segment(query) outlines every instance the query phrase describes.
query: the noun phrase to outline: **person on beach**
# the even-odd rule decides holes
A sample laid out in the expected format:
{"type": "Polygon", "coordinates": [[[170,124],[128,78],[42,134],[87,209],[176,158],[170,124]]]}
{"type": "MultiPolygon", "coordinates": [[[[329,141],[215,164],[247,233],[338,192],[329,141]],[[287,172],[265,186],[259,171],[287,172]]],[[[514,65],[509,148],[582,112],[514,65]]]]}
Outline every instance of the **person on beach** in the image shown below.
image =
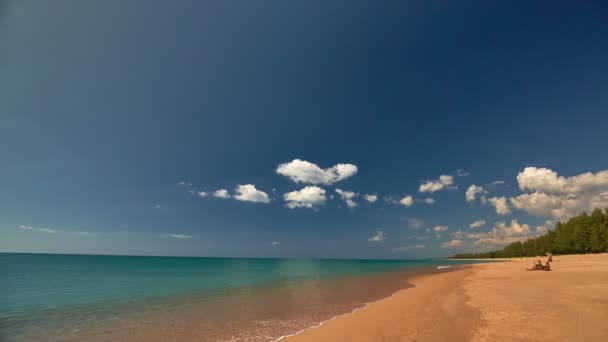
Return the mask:
{"type": "Polygon", "coordinates": [[[550,251],[546,253],[546,254],[548,258],[548,262],[553,262],[552,255],[552,254],[550,251]]]}
{"type": "Polygon", "coordinates": [[[545,271],[551,271],[550,263],[551,262],[547,261],[545,266],[542,267],[542,270],[545,271]]]}
{"type": "Polygon", "coordinates": [[[543,270],[543,266],[541,260],[539,259],[533,264],[532,268],[526,270],[532,271],[541,270],[543,270]]]}

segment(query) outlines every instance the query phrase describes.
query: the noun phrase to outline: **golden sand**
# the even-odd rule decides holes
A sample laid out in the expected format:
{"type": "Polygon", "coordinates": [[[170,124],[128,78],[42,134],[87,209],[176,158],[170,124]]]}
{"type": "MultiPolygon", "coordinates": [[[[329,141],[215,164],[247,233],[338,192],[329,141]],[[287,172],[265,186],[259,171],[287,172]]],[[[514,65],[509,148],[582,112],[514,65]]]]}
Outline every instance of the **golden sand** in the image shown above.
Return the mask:
{"type": "Polygon", "coordinates": [[[473,265],[468,269],[445,273],[416,277],[411,282],[417,287],[398,292],[394,296],[374,303],[349,315],[339,317],[320,326],[283,340],[288,342],[309,341],[368,341],[372,342],[389,341],[608,341],[608,254],[588,255],[554,256],[553,270],[549,272],[524,270],[532,266],[534,258],[514,259],[508,262],[473,265]]]}

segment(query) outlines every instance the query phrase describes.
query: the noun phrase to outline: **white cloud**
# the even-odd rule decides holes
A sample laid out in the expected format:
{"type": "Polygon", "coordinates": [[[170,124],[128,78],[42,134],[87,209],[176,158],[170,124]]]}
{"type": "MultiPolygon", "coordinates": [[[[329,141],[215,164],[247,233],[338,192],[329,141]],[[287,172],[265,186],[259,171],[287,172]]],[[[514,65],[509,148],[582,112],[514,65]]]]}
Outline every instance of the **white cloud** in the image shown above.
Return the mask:
{"type": "Polygon", "coordinates": [[[416,244],[418,245],[408,246],[403,246],[394,248],[394,250],[399,251],[406,251],[410,250],[421,249],[425,248],[425,245],[423,244],[416,244]]]}
{"type": "Polygon", "coordinates": [[[43,227],[35,227],[29,226],[21,225],[17,227],[24,230],[35,231],[50,234],[56,234],[77,235],[92,235],[92,233],[86,231],[64,230],[55,229],[43,227]]]}
{"type": "Polygon", "coordinates": [[[178,183],[178,185],[183,186],[190,186],[194,185],[190,182],[189,182],[182,181],[178,183]]]}
{"type": "Polygon", "coordinates": [[[270,201],[269,196],[264,192],[256,189],[255,185],[251,184],[247,184],[245,185],[238,185],[236,189],[236,195],[233,195],[235,199],[240,201],[260,203],[269,203],[270,201]]]}
{"type": "Polygon", "coordinates": [[[419,192],[435,192],[440,190],[447,186],[449,186],[453,184],[453,176],[449,175],[442,175],[436,180],[430,180],[425,183],[420,185],[419,190],[419,192]]]}
{"type": "Polygon", "coordinates": [[[279,242],[277,241],[272,241],[271,240],[270,245],[275,246],[279,244],[279,242]]]}
{"type": "Polygon", "coordinates": [[[436,201],[432,198],[427,198],[422,201],[428,204],[432,204],[436,201]]]}
{"type": "Polygon", "coordinates": [[[162,207],[160,206],[162,205],[159,204],[155,205],[155,207],[156,209],[160,209],[162,207]]]}
{"type": "MultiPolygon", "coordinates": [[[[197,193],[199,197],[200,196],[202,198],[204,198],[208,196],[208,193],[204,191],[201,191],[197,193]]],[[[194,193],[193,191],[192,193],[194,193]]]]}
{"type": "Polygon", "coordinates": [[[357,206],[358,204],[352,199],[358,195],[357,193],[351,191],[347,191],[340,189],[336,189],[335,192],[339,194],[342,199],[343,200],[344,200],[349,208],[353,208],[357,206]]]}
{"type": "Polygon", "coordinates": [[[227,199],[225,198],[230,198],[230,196],[227,190],[225,189],[221,189],[213,192],[213,196],[218,198],[227,199]]]}
{"type": "Polygon", "coordinates": [[[182,239],[189,239],[193,236],[188,235],[176,234],[169,234],[168,236],[173,238],[182,239]]]}
{"type": "Polygon", "coordinates": [[[378,199],[378,198],[377,194],[366,194],[364,195],[363,196],[364,200],[365,200],[370,203],[375,203],[378,199]]]}
{"type": "Polygon", "coordinates": [[[376,231],[376,235],[373,236],[368,239],[368,241],[375,242],[383,241],[385,239],[385,235],[384,232],[380,231],[376,231]]]}
{"type": "Polygon", "coordinates": [[[311,208],[316,206],[323,205],[326,201],[325,190],[319,187],[315,186],[307,186],[302,189],[298,191],[294,191],[287,193],[283,195],[284,200],[287,202],[285,206],[291,209],[300,207],[311,208]]]}
{"type": "Polygon", "coordinates": [[[484,187],[477,186],[474,184],[470,186],[469,187],[465,193],[466,201],[471,202],[475,201],[477,195],[479,194],[483,197],[487,192],[482,188],[484,187]]]}
{"type": "Polygon", "coordinates": [[[436,232],[442,232],[447,231],[448,227],[449,226],[436,226],[432,229],[436,232]]]}
{"type": "Polygon", "coordinates": [[[555,227],[555,221],[551,220],[547,220],[543,225],[539,226],[536,227],[536,236],[539,236],[547,234],[547,232],[551,229],[555,227]]]}
{"type": "Polygon", "coordinates": [[[318,165],[299,159],[294,159],[293,161],[281,164],[277,167],[276,172],[281,175],[285,176],[297,183],[324,184],[329,185],[355,175],[358,171],[357,166],[352,164],[338,164],[326,169],[322,169],[318,165]]]}
{"type": "Polygon", "coordinates": [[[37,231],[52,234],[58,233],[57,232],[57,231],[53,229],[47,228],[42,228],[27,226],[21,225],[17,228],[26,230],[37,231]]]}
{"type": "Polygon", "coordinates": [[[495,185],[500,185],[505,184],[505,181],[501,180],[498,180],[494,181],[490,184],[495,185]]]}
{"type": "Polygon", "coordinates": [[[403,205],[407,207],[409,207],[413,205],[414,201],[412,197],[413,196],[404,196],[399,202],[403,205]]]}
{"type": "Polygon", "coordinates": [[[509,225],[504,222],[497,222],[491,231],[484,233],[468,234],[470,233],[464,234],[470,239],[474,239],[473,245],[476,247],[495,248],[502,247],[513,242],[525,240],[532,237],[532,232],[528,224],[521,224],[516,220],[512,220],[509,225]]]}
{"type": "Polygon", "coordinates": [[[546,168],[527,167],[517,175],[517,179],[520,189],[529,192],[510,198],[510,202],[516,208],[538,216],[551,216],[558,220],[564,220],[583,211],[591,211],[595,208],[601,208],[608,207],[608,170],[598,172],[594,174],[589,172],[571,177],[564,177],[551,170],[546,168]]]}
{"type": "Polygon", "coordinates": [[[502,215],[506,215],[511,213],[511,211],[508,206],[506,197],[502,196],[504,197],[493,197],[488,199],[487,201],[494,206],[497,214],[502,215]]]}
{"type": "Polygon", "coordinates": [[[479,220],[474,222],[473,222],[468,226],[472,229],[474,229],[482,226],[485,225],[486,221],[484,220],[479,220]]]}
{"type": "Polygon", "coordinates": [[[464,241],[456,239],[455,239],[448,242],[443,243],[441,246],[443,248],[451,248],[463,246],[465,243],[464,241]]]}

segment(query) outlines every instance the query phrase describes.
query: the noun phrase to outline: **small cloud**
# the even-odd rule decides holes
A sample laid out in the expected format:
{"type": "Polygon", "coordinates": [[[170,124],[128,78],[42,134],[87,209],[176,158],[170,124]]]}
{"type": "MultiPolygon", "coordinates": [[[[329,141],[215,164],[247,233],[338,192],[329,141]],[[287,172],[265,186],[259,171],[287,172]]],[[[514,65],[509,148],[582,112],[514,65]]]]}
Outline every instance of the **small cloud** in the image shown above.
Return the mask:
{"type": "Polygon", "coordinates": [[[414,200],[413,200],[412,196],[404,196],[399,202],[403,205],[407,207],[409,207],[413,205],[414,204],[414,200]]]}
{"type": "Polygon", "coordinates": [[[297,183],[322,184],[329,185],[355,175],[358,171],[357,166],[352,164],[337,164],[327,169],[323,169],[313,163],[299,159],[295,159],[290,162],[279,164],[275,172],[286,177],[297,183]]]}
{"type": "Polygon", "coordinates": [[[470,173],[469,172],[465,172],[463,169],[460,169],[456,170],[456,175],[459,177],[466,177],[470,175],[470,173]]]}
{"type": "Polygon", "coordinates": [[[441,248],[451,248],[463,246],[465,243],[464,241],[456,239],[455,239],[448,242],[443,243],[441,246],[441,248]]]}
{"type": "Polygon", "coordinates": [[[196,192],[195,190],[189,190],[189,193],[193,195],[197,193],[196,192]]]}
{"type": "Polygon", "coordinates": [[[383,241],[385,239],[385,235],[384,232],[380,231],[376,231],[376,235],[373,236],[368,239],[368,241],[375,242],[383,241]]]}
{"type": "Polygon", "coordinates": [[[269,196],[264,192],[256,189],[255,185],[251,184],[245,185],[239,185],[236,189],[237,194],[234,197],[236,200],[248,202],[263,203],[269,203],[270,201],[269,196]]]}
{"type": "Polygon", "coordinates": [[[506,197],[502,196],[504,197],[494,197],[487,200],[487,201],[495,207],[496,213],[503,216],[511,213],[511,211],[509,208],[506,197]]]}
{"type": "Polygon", "coordinates": [[[453,176],[449,175],[441,175],[438,179],[434,180],[430,180],[425,183],[420,185],[419,190],[419,192],[430,192],[430,193],[438,191],[446,187],[447,186],[451,186],[453,183],[453,176]]]}
{"type": "Polygon", "coordinates": [[[189,239],[193,236],[188,235],[176,234],[169,234],[168,236],[173,238],[182,239],[189,239]]]}
{"type": "Polygon", "coordinates": [[[215,190],[217,191],[213,192],[213,196],[219,198],[226,199],[231,197],[226,189],[221,189],[219,190],[215,190]]]}
{"type": "Polygon", "coordinates": [[[426,240],[430,238],[431,237],[427,235],[423,235],[421,236],[417,236],[416,239],[421,240],[426,240]]]}
{"type": "Polygon", "coordinates": [[[50,234],[54,234],[58,232],[54,229],[48,228],[41,228],[28,226],[20,225],[18,228],[27,230],[36,231],[42,232],[50,234]]]}
{"type": "Polygon", "coordinates": [[[159,204],[155,205],[155,207],[156,209],[160,209],[162,207],[160,206],[162,205],[159,204]]]}
{"type": "MultiPolygon", "coordinates": [[[[204,191],[200,191],[199,193],[198,191],[198,196],[201,196],[199,197],[204,198],[208,196],[209,195],[208,193],[204,191]]],[[[191,189],[191,193],[194,193],[193,189],[192,191],[191,189]]]]}
{"type": "Polygon", "coordinates": [[[279,242],[277,241],[272,241],[271,240],[270,245],[275,246],[279,244],[279,242]]]}
{"type": "Polygon", "coordinates": [[[476,186],[475,184],[471,184],[473,185],[470,185],[465,194],[465,199],[466,197],[467,202],[471,202],[475,201],[477,195],[479,194],[484,197],[487,192],[482,188],[484,187],[476,186]]]}
{"type": "Polygon", "coordinates": [[[472,229],[474,229],[482,226],[485,225],[486,221],[484,220],[479,220],[470,224],[469,227],[472,229]]]}
{"type": "Polygon", "coordinates": [[[378,199],[378,198],[377,194],[366,194],[364,195],[363,196],[364,200],[365,200],[369,203],[375,203],[378,199]]]}
{"type": "Polygon", "coordinates": [[[431,198],[427,198],[422,201],[428,204],[433,204],[435,201],[435,199],[431,198]]]}
{"type": "Polygon", "coordinates": [[[344,200],[349,208],[353,208],[357,206],[359,205],[352,199],[358,195],[357,193],[351,191],[347,191],[340,189],[336,189],[335,192],[339,194],[341,196],[342,200],[344,200]]]}
{"type": "Polygon", "coordinates": [[[394,248],[394,250],[399,251],[406,251],[410,250],[421,249],[425,248],[425,245],[423,244],[416,244],[418,245],[408,246],[403,246],[394,248]]]}
{"type": "Polygon", "coordinates": [[[285,206],[291,209],[303,207],[306,208],[312,208],[325,204],[326,200],[326,190],[317,186],[307,186],[300,190],[289,192],[283,195],[283,197],[286,203],[285,206]]]}
{"type": "Polygon", "coordinates": [[[505,184],[505,181],[501,180],[498,180],[494,181],[490,184],[495,185],[500,185],[505,184]]]}
{"type": "Polygon", "coordinates": [[[438,232],[442,232],[447,231],[448,227],[449,226],[435,226],[433,229],[434,231],[440,233],[438,232]]]}
{"type": "Polygon", "coordinates": [[[183,186],[190,186],[194,185],[190,182],[189,182],[182,181],[178,183],[178,185],[183,186]]]}
{"type": "Polygon", "coordinates": [[[418,229],[422,227],[424,223],[424,221],[419,219],[413,218],[408,218],[405,218],[405,220],[410,228],[414,229],[418,229]]]}

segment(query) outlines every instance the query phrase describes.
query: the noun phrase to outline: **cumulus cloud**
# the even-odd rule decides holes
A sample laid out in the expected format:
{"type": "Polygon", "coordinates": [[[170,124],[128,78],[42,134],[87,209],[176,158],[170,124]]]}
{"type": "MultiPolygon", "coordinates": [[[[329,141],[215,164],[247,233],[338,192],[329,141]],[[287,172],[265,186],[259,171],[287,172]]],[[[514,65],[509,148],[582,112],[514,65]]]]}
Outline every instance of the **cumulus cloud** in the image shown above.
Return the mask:
{"type": "Polygon", "coordinates": [[[338,164],[326,169],[322,169],[316,164],[306,161],[298,159],[294,159],[293,161],[278,165],[276,172],[281,175],[285,176],[297,183],[322,184],[329,185],[355,175],[358,171],[357,166],[352,164],[338,164]]]}
{"type": "Polygon", "coordinates": [[[213,196],[219,198],[225,199],[231,197],[226,189],[221,189],[213,192],[213,196]]]}
{"type": "Polygon", "coordinates": [[[178,234],[169,234],[168,236],[172,238],[181,239],[189,239],[193,236],[188,235],[178,234]]]}
{"type": "Polygon", "coordinates": [[[378,199],[378,198],[377,194],[364,194],[363,196],[364,200],[365,200],[370,203],[375,203],[378,199]]]}
{"type": "Polygon", "coordinates": [[[474,222],[473,222],[468,226],[472,229],[474,229],[482,226],[485,225],[486,221],[484,220],[479,220],[474,222]]]}
{"type": "Polygon", "coordinates": [[[440,233],[438,232],[442,232],[447,231],[448,227],[449,226],[435,226],[433,229],[434,231],[440,233]]]}
{"type": "Polygon", "coordinates": [[[476,240],[472,244],[477,247],[490,247],[495,248],[502,247],[510,243],[524,240],[533,236],[529,224],[521,224],[516,220],[512,220],[509,224],[502,222],[497,222],[491,231],[485,233],[465,234],[468,238],[476,240]]]}
{"type": "MultiPolygon", "coordinates": [[[[208,196],[208,193],[204,191],[201,191],[197,193],[199,197],[200,196],[202,198],[204,198],[208,196]]],[[[190,192],[194,193],[193,191],[190,192]]]]}
{"type": "Polygon", "coordinates": [[[403,205],[407,207],[409,207],[413,205],[414,204],[414,200],[413,200],[412,196],[404,196],[399,202],[403,205]]]}
{"type": "Polygon", "coordinates": [[[301,207],[308,208],[312,208],[316,206],[323,205],[326,201],[326,191],[320,187],[314,186],[307,186],[300,190],[289,192],[283,195],[283,197],[286,202],[285,206],[292,209],[301,207]]]}
{"type": "Polygon", "coordinates": [[[251,184],[247,184],[245,185],[239,185],[236,189],[236,195],[233,195],[235,199],[240,201],[260,203],[269,203],[270,201],[269,196],[264,192],[256,189],[255,185],[251,184]]]}
{"type": "Polygon", "coordinates": [[[519,188],[526,193],[510,198],[511,204],[516,208],[538,216],[551,216],[558,220],[564,220],[583,211],[591,211],[595,208],[601,208],[608,207],[608,170],[593,173],[589,172],[570,177],[564,177],[547,168],[526,167],[517,177],[519,188]]]}
{"type": "Polygon", "coordinates": [[[347,191],[340,189],[336,189],[335,192],[339,194],[342,199],[343,200],[344,200],[349,208],[353,208],[357,206],[358,204],[352,199],[358,195],[357,193],[351,191],[347,191]]]}
{"type": "Polygon", "coordinates": [[[449,175],[442,175],[436,180],[430,180],[420,185],[419,190],[419,192],[430,192],[430,193],[438,191],[444,188],[453,184],[453,176],[449,175]]]}
{"type": "Polygon", "coordinates": [[[506,215],[511,213],[511,211],[509,208],[506,197],[502,196],[504,197],[493,197],[488,199],[487,202],[494,206],[497,214],[502,215],[506,215]]]}
{"type": "Polygon", "coordinates": [[[416,244],[418,245],[408,246],[403,246],[394,248],[394,250],[399,251],[406,251],[410,250],[421,249],[425,248],[425,245],[423,244],[416,244]]]}
{"type": "Polygon", "coordinates": [[[441,246],[443,248],[453,248],[462,246],[466,243],[464,241],[456,239],[455,239],[448,242],[443,243],[441,246]]]}
{"type": "Polygon", "coordinates": [[[375,242],[383,241],[385,239],[385,235],[384,232],[380,231],[376,231],[376,235],[373,236],[368,239],[368,241],[375,242]]]}
{"type": "Polygon", "coordinates": [[[474,184],[470,186],[469,187],[465,193],[466,201],[471,202],[475,201],[477,195],[485,196],[486,192],[481,186],[477,186],[474,184]]]}

